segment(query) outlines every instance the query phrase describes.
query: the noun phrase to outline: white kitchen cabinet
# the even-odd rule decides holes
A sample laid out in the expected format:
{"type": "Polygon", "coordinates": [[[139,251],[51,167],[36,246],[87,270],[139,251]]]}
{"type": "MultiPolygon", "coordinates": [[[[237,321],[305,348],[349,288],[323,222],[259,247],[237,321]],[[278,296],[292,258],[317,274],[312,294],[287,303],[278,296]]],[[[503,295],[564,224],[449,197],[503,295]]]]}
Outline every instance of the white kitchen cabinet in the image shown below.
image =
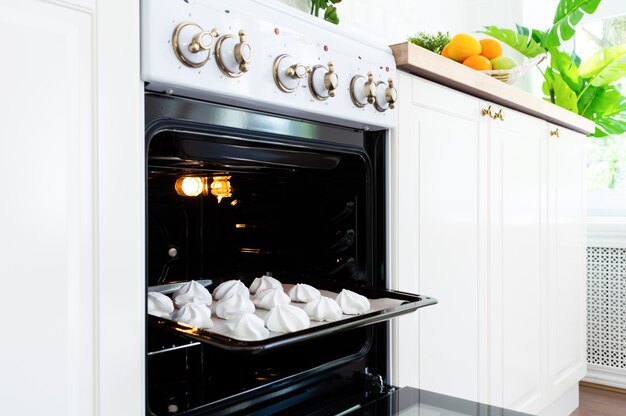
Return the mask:
{"type": "Polygon", "coordinates": [[[398,170],[398,216],[401,220],[398,230],[399,246],[398,276],[411,276],[413,279],[400,279],[397,286],[399,290],[436,294],[439,305],[399,319],[398,326],[400,363],[398,367],[398,382],[402,385],[418,385],[425,390],[444,391],[452,396],[478,400],[478,315],[479,243],[480,227],[478,190],[482,179],[478,164],[485,150],[484,143],[480,136],[479,106],[477,100],[451,90],[440,88],[432,84],[414,82],[408,75],[400,75],[400,89],[405,92],[406,99],[401,103],[399,139],[397,143],[398,170]]]}
{"type": "MultiPolygon", "coordinates": [[[[545,282],[546,222],[546,155],[545,122],[533,117],[493,105],[493,112],[502,111],[504,120],[487,116],[483,118],[482,133],[487,136],[490,152],[488,159],[489,171],[489,309],[488,322],[491,356],[490,395],[492,403],[507,408],[536,412],[541,409],[543,397],[542,385],[544,361],[542,354],[545,340],[544,321],[545,282]]],[[[484,102],[481,107],[487,110],[491,104],[484,102]]]]}
{"type": "Polygon", "coordinates": [[[401,318],[395,327],[396,346],[396,382],[536,414],[565,415],[567,407],[552,405],[576,386],[584,372],[584,270],[583,213],[583,136],[560,127],[560,138],[549,137],[551,126],[541,119],[499,106],[406,73],[399,73],[399,127],[391,144],[394,163],[394,247],[395,285],[400,290],[410,290],[439,298],[440,304],[422,310],[415,316],[401,318]],[[501,111],[504,117],[493,117],[501,111]]]}
{"type": "Polygon", "coordinates": [[[100,0],[0,0],[0,34],[4,40],[0,77],[3,86],[0,107],[0,185],[4,191],[0,221],[0,257],[3,267],[4,339],[0,361],[2,414],[29,415],[136,415],[144,413],[143,406],[143,354],[143,181],[142,86],[139,76],[139,2],[100,0]]]}
{"type": "Polygon", "coordinates": [[[7,41],[2,43],[4,58],[0,71],[3,87],[0,120],[2,147],[0,154],[0,186],[4,191],[0,224],[4,238],[0,239],[3,273],[4,342],[2,347],[0,381],[2,389],[3,414],[37,415],[42,413],[42,406],[64,415],[89,415],[93,396],[93,267],[92,152],[92,59],[90,54],[92,23],[89,14],[39,1],[25,0],[17,2],[0,1],[0,36],[7,41]]]}
{"type": "Polygon", "coordinates": [[[549,188],[548,223],[549,227],[548,288],[548,381],[552,396],[557,397],[565,392],[586,374],[586,340],[585,327],[577,324],[586,320],[586,298],[583,278],[586,268],[584,252],[586,248],[584,199],[585,195],[583,186],[586,161],[584,136],[554,125],[548,125],[546,135],[549,145],[549,161],[548,182],[549,188]]]}

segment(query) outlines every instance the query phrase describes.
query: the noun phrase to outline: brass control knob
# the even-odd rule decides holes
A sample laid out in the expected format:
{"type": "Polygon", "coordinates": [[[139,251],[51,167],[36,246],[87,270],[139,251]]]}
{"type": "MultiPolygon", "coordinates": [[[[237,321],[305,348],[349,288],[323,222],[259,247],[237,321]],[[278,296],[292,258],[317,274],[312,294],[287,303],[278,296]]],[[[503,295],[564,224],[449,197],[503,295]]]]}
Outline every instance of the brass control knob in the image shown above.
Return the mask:
{"type": "Polygon", "coordinates": [[[397,98],[397,91],[394,87],[392,79],[388,79],[388,83],[381,81],[377,83],[377,91],[376,100],[374,104],[376,111],[383,112],[389,109],[394,109],[397,98]]]}
{"type": "Polygon", "coordinates": [[[294,58],[284,53],[276,58],[273,65],[273,76],[276,84],[281,91],[288,93],[294,92],[300,83],[300,80],[306,78],[308,73],[311,72],[311,68],[299,63],[295,62],[294,58]]]}
{"type": "Polygon", "coordinates": [[[208,60],[210,56],[210,49],[213,45],[215,38],[219,35],[219,31],[215,28],[208,32],[202,29],[198,24],[191,22],[181,22],[175,29],[172,36],[172,44],[175,54],[180,61],[187,66],[194,68],[202,67],[208,60]]]}
{"type": "Polygon", "coordinates": [[[385,91],[385,97],[390,109],[395,109],[397,100],[397,90],[394,86],[393,79],[389,79],[388,82],[388,87],[385,91]]]}
{"type": "Polygon", "coordinates": [[[365,81],[364,88],[365,94],[367,98],[367,102],[370,104],[374,104],[375,102],[376,93],[377,89],[377,85],[375,82],[374,83],[372,71],[368,72],[368,78],[366,83],[365,81]]]}
{"type": "Polygon", "coordinates": [[[246,31],[240,30],[238,39],[235,35],[229,34],[222,37],[217,41],[215,48],[216,61],[218,66],[223,73],[230,77],[239,77],[248,71],[251,59],[252,49],[247,41],[246,31]]]}
{"type": "Polygon", "coordinates": [[[333,62],[328,62],[328,68],[322,65],[317,65],[313,67],[309,74],[309,86],[311,94],[318,100],[323,101],[330,97],[334,97],[338,88],[339,80],[337,73],[335,71],[333,62]]]}
{"type": "Polygon", "coordinates": [[[368,71],[367,79],[361,75],[357,75],[352,78],[350,86],[350,92],[351,98],[355,106],[362,108],[369,104],[374,104],[376,101],[377,92],[378,88],[377,84],[374,80],[373,73],[368,71]]]}

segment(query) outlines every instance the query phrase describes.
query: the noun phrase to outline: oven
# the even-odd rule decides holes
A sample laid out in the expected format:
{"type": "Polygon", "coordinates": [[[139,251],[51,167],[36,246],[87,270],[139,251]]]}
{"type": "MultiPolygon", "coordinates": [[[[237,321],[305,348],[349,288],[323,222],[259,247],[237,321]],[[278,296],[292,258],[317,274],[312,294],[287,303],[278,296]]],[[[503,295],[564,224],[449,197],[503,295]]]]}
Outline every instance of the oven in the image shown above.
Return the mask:
{"type": "MultiPolygon", "coordinates": [[[[142,1],[142,77],[145,82],[146,208],[146,293],[171,298],[194,282],[215,296],[220,285],[238,281],[250,290],[261,275],[281,281],[280,291],[290,292],[298,284],[307,284],[337,302],[343,291],[367,300],[367,308],[353,313],[344,307],[340,318],[284,332],[271,331],[257,339],[243,339],[232,331],[229,320],[216,316],[216,299],[211,302],[210,328],[189,323],[172,312],[146,315],[146,408],[149,415],[268,414],[303,415],[347,414],[353,411],[368,414],[392,414],[400,409],[396,388],[390,386],[390,318],[436,303],[434,298],[390,290],[388,259],[389,130],[397,123],[394,61],[387,47],[373,47],[333,28],[320,26],[310,17],[286,12],[272,1],[146,0],[142,1]]],[[[267,327],[272,311],[254,310],[267,327]]],[[[257,301],[260,292],[249,297],[257,301]]]]}

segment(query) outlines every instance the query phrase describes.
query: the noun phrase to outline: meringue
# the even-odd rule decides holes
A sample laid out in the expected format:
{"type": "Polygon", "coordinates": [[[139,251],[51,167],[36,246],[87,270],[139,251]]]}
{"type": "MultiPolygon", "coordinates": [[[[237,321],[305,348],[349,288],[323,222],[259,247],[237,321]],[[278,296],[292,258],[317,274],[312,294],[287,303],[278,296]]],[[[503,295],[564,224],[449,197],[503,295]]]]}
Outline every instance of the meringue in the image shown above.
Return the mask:
{"type": "Polygon", "coordinates": [[[250,300],[248,295],[243,295],[237,292],[236,294],[218,301],[215,308],[215,312],[218,317],[225,319],[230,319],[242,314],[247,313],[249,314],[254,313],[255,307],[252,301],[250,300]]]}
{"type": "Polygon", "coordinates": [[[249,292],[247,287],[239,280],[230,280],[222,283],[216,287],[213,291],[213,295],[216,300],[225,299],[236,294],[240,294],[245,296],[249,296],[249,292]]]}
{"type": "Polygon", "coordinates": [[[280,288],[276,288],[263,290],[257,292],[254,302],[255,305],[260,308],[269,310],[275,306],[280,305],[289,304],[291,301],[288,295],[284,293],[281,286],[280,288]]]}
{"type": "Polygon", "coordinates": [[[164,318],[169,318],[171,313],[174,311],[174,305],[171,299],[167,296],[161,293],[157,292],[149,292],[147,296],[147,304],[148,314],[164,318]]]}
{"type": "Polygon", "coordinates": [[[291,288],[288,293],[292,301],[296,302],[307,303],[312,301],[321,297],[321,294],[319,290],[309,285],[305,284],[297,284],[291,288]]]}
{"type": "Polygon", "coordinates": [[[172,315],[172,319],[176,321],[188,324],[198,328],[210,329],[213,327],[213,323],[211,319],[211,310],[205,305],[194,303],[190,303],[177,310],[172,315]]]}
{"type": "Polygon", "coordinates": [[[208,290],[203,286],[197,282],[192,280],[181,287],[173,293],[172,297],[175,305],[179,308],[186,304],[195,303],[207,306],[211,305],[212,299],[208,290]]]}
{"type": "Polygon", "coordinates": [[[344,314],[353,315],[357,315],[362,314],[366,312],[370,309],[370,305],[369,300],[365,297],[349,290],[343,289],[335,299],[336,303],[340,306],[344,314]]]}
{"type": "Polygon", "coordinates": [[[281,288],[282,286],[281,282],[270,276],[264,275],[254,279],[254,280],[250,287],[250,293],[253,294],[263,290],[275,288],[281,288]]]}
{"type": "Polygon", "coordinates": [[[331,298],[323,296],[306,304],[304,310],[310,318],[311,320],[318,321],[326,321],[330,322],[339,320],[342,315],[342,308],[331,298]]]}
{"type": "Polygon", "coordinates": [[[245,313],[237,316],[226,324],[227,325],[229,334],[234,338],[245,341],[253,341],[265,339],[269,336],[269,330],[265,328],[265,325],[263,320],[252,313],[245,313]]]}
{"type": "Polygon", "coordinates": [[[265,319],[265,324],[268,329],[273,332],[280,333],[294,332],[308,328],[310,324],[310,321],[306,313],[301,309],[292,305],[284,304],[286,305],[278,305],[271,309],[265,319]]]}

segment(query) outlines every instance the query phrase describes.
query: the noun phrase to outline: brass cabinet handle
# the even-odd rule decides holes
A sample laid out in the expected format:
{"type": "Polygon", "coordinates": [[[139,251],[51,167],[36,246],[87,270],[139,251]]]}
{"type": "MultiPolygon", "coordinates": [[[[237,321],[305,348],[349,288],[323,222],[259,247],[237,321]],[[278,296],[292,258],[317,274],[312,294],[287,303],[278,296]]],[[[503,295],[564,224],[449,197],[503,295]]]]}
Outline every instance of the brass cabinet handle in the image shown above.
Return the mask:
{"type": "Polygon", "coordinates": [[[481,110],[481,114],[484,118],[484,116],[488,116],[492,118],[493,118],[493,114],[492,107],[490,104],[486,109],[483,109],[481,110]]]}
{"type": "Polygon", "coordinates": [[[494,120],[498,120],[504,121],[504,114],[503,109],[501,109],[496,112],[493,109],[491,105],[490,105],[485,109],[481,109],[481,114],[484,118],[484,116],[488,116],[494,120]]]}
{"type": "Polygon", "coordinates": [[[560,136],[559,128],[554,129],[556,130],[550,130],[550,137],[554,137],[559,138],[560,136]]]}

